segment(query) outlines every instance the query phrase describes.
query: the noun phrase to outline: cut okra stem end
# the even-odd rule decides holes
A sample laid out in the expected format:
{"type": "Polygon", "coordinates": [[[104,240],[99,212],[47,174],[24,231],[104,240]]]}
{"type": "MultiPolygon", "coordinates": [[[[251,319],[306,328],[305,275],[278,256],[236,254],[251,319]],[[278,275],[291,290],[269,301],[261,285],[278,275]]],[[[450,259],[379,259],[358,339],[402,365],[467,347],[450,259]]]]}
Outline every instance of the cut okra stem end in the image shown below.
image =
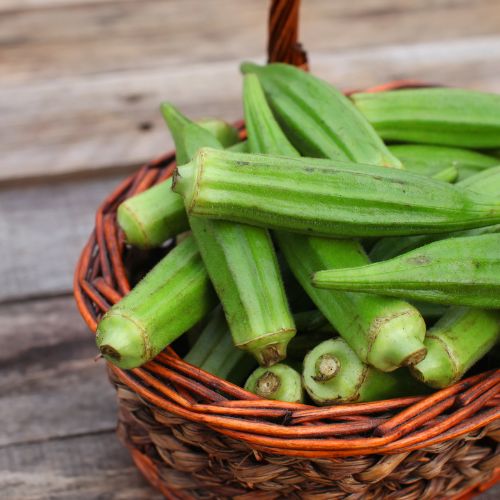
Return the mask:
{"type": "Polygon", "coordinates": [[[176,168],[173,175],[172,186],[172,190],[176,193],[180,194],[184,199],[185,205],[188,211],[194,197],[196,189],[196,176],[199,171],[193,161],[191,162],[176,168]]]}
{"type": "Polygon", "coordinates": [[[287,355],[287,346],[290,340],[297,334],[295,329],[288,328],[286,329],[282,329],[272,333],[268,333],[252,340],[246,343],[236,343],[237,347],[250,352],[261,366],[270,367],[285,359],[287,355]]]}
{"type": "Polygon", "coordinates": [[[339,371],[341,367],[340,362],[338,358],[332,355],[327,353],[320,356],[317,360],[315,364],[315,374],[312,378],[318,382],[325,382],[331,380],[339,371]]]}
{"type": "Polygon", "coordinates": [[[280,377],[269,371],[264,372],[257,380],[255,384],[255,394],[267,399],[271,399],[276,393],[279,389],[281,385],[280,377]]]}

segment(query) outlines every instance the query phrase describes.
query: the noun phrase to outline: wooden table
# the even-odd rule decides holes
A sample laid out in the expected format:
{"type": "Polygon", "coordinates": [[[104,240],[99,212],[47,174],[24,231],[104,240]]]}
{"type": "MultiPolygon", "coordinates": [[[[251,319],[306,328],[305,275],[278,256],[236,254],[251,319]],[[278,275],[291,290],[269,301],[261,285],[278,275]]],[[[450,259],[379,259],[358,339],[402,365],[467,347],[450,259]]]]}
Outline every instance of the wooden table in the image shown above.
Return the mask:
{"type": "MultiPolygon", "coordinates": [[[[141,478],[115,436],[114,393],[106,379],[103,362],[96,362],[93,340],[76,311],[71,296],[72,274],[79,252],[92,227],[94,208],[118,181],[144,161],[170,148],[172,144],[158,112],[159,101],[170,99],[191,117],[214,115],[231,120],[241,117],[239,62],[244,59],[264,60],[267,1],[197,0],[4,0],[0,1],[0,273],[0,498],[5,499],[148,499],[159,498],[141,478]]],[[[405,77],[500,92],[500,2],[496,0],[315,0],[304,0],[301,38],[309,51],[312,70],[343,88],[361,87],[405,77]]],[[[500,489],[482,496],[483,500],[500,497],[500,489]]]]}

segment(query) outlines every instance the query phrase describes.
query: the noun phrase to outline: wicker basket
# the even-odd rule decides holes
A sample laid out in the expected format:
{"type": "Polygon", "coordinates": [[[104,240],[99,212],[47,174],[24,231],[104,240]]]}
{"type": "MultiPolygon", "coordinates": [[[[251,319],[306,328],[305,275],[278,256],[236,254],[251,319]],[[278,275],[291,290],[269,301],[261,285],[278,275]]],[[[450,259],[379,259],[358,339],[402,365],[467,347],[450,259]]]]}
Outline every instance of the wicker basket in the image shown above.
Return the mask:
{"type": "MultiPolygon", "coordinates": [[[[182,361],[172,348],[168,348],[153,361],[138,369],[127,371],[108,365],[110,378],[117,391],[119,406],[118,434],[129,449],[137,466],[154,487],[171,499],[206,499],[213,498],[258,499],[409,499],[468,498],[494,484],[500,477],[500,460],[496,445],[500,439],[500,370],[480,373],[427,397],[409,397],[376,402],[322,408],[264,400],[182,361]]],[[[116,223],[116,209],[123,200],[169,177],[175,168],[173,152],[147,164],[121,184],[98,208],[95,229],[84,249],[76,270],[74,291],[79,310],[91,330],[95,332],[97,322],[103,313],[129,291],[129,253],[116,223]]],[[[306,57],[297,41],[299,0],[273,0],[270,19],[269,59],[306,67],[306,57]]],[[[371,91],[408,86],[403,82],[394,82],[371,91]]]]}

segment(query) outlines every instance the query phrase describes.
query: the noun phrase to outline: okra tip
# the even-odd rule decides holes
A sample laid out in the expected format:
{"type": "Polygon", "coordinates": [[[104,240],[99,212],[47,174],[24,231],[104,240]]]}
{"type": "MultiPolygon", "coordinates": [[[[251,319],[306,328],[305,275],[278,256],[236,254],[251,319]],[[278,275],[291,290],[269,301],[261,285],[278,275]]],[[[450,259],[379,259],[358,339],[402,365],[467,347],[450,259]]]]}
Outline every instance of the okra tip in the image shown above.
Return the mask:
{"type": "Polygon", "coordinates": [[[140,326],[133,319],[113,311],[113,314],[105,315],[99,324],[97,329],[96,340],[97,346],[104,358],[121,368],[128,369],[140,366],[152,357],[151,347],[146,344],[143,331],[140,326]]]}

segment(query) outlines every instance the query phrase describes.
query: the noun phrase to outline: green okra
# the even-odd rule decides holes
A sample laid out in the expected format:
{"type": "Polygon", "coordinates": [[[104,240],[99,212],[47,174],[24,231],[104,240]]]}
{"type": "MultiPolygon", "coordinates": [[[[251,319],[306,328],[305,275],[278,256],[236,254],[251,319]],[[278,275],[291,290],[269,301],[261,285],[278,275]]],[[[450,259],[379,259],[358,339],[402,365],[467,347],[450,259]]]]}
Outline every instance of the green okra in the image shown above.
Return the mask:
{"type": "MultiPolygon", "coordinates": [[[[425,334],[425,323],[416,309],[409,304],[399,300],[385,297],[320,290],[313,287],[310,281],[311,274],[324,268],[364,265],[369,262],[361,246],[357,241],[329,239],[295,234],[278,231],[275,235],[278,244],[290,268],[305,291],[330,322],[363,360],[385,371],[393,370],[404,364],[419,362],[426,353],[422,342],[425,334]]],[[[282,154],[293,157],[299,155],[284,135],[268,106],[256,75],[248,74],[244,80],[244,106],[250,152],[282,154]]]]}
{"type": "Polygon", "coordinates": [[[388,146],[389,150],[401,161],[406,169],[424,175],[433,176],[447,168],[456,168],[458,172],[458,181],[463,180],[470,176],[499,164],[499,160],[495,157],[466,149],[432,145],[426,144],[398,144],[388,146]]]}
{"type": "MultiPolygon", "coordinates": [[[[280,274],[277,259],[268,230],[251,226],[190,216],[189,223],[211,280],[220,299],[236,346],[253,354],[260,364],[269,366],[278,362],[286,357],[286,345],[296,332],[280,274]]],[[[190,146],[183,149],[187,152],[181,159],[186,159],[203,144],[204,137],[196,124],[190,122],[186,127],[187,118],[177,119],[177,113],[172,117],[166,113],[166,119],[176,143],[190,146]]]]}
{"type": "Polygon", "coordinates": [[[198,322],[215,306],[216,298],[199,252],[193,238],[189,237],[171,251],[135,286],[133,290],[107,312],[98,324],[96,340],[98,348],[104,357],[121,368],[135,368],[149,361],[179,336],[198,322]]]}
{"type": "Polygon", "coordinates": [[[221,307],[217,307],[213,312],[212,316],[198,339],[184,358],[185,361],[219,377],[241,385],[245,380],[251,370],[255,368],[256,363],[247,353],[235,347],[232,341],[232,337],[221,307]]]}
{"type": "Polygon", "coordinates": [[[407,369],[401,369],[388,373],[380,371],[361,362],[354,352],[342,338],[327,340],[318,345],[305,356],[302,376],[304,388],[311,398],[317,405],[327,405],[357,402],[365,402],[423,393],[425,389],[411,377],[407,369]]]}
{"type": "Polygon", "coordinates": [[[353,161],[400,168],[401,164],[397,158],[391,154],[373,128],[342,93],[324,81],[291,65],[276,63],[261,66],[251,63],[243,63],[240,70],[245,74],[253,73],[257,75],[272,108],[279,122],[292,144],[305,156],[353,161]]]}
{"type": "Polygon", "coordinates": [[[470,90],[443,88],[427,88],[370,93],[358,93],[351,96],[354,103],[384,140],[432,144],[476,149],[487,148],[496,148],[500,146],[500,95],[470,90]]]}
{"type": "MultiPolygon", "coordinates": [[[[181,197],[172,191],[172,180],[171,178],[145,191],[126,200],[117,209],[117,221],[124,233],[126,241],[130,244],[142,248],[152,248],[160,246],[167,240],[184,231],[188,230],[189,226],[183,201],[181,197]]],[[[209,130],[218,129],[220,136],[229,136],[227,123],[213,120],[205,124],[206,128],[200,127],[190,134],[179,135],[176,142],[177,148],[176,157],[179,164],[186,163],[196,151],[191,144],[186,144],[185,140],[191,140],[197,131],[196,140],[207,146],[220,147],[220,143],[209,130]]],[[[177,109],[168,103],[163,103],[162,108],[163,115],[182,128],[190,125],[190,121],[184,118],[177,109]]]]}
{"type": "Polygon", "coordinates": [[[317,331],[332,331],[332,328],[326,317],[318,310],[311,310],[307,311],[303,311],[294,313],[294,319],[297,330],[303,333],[309,333],[317,331]]]}
{"type": "Polygon", "coordinates": [[[293,368],[287,365],[280,363],[268,368],[259,367],[250,375],[245,384],[245,389],[257,395],[267,399],[289,402],[303,402],[303,391],[300,374],[293,368]]]}
{"type": "Polygon", "coordinates": [[[487,353],[500,339],[500,311],[489,311],[480,309],[457,307],[453,307],[427,332],[425,342],[428,351],[426,357],[419,363],[411,368],[411,372],[417,379],[434,388],[442,388],[457,382],[466,372],[473,365],[487,353]]]}
{"type": "Polygon", "coordinates": [[[434,179],[442,181],[451,183],[455,182],[458,177],[458,172],[457,168],[452,166],[453,167],[448,167],[441,170],[430,176],[434,179]]]}
{"type": "Polygon", "coordinates": [[[240,142],[239,133],[235,127],[228,123],[222,120],[210,118],[199,120],[196,123],[209,132],[219,141],[224,148],[232,147],[240,142]]]}
{"type": "Polygon", "coordinates": [[[237,143],[227,148],[230,151],[244,153],[248,152],[248,145],[246,140],[237,143]]]}
{"type": "Polygon", "coordinates": [[[202,148],[192,162],[176,169],[173,191],[183,195],[188,214],[304,233],[317,236],[360,237],[433,233],[487,226],[500,223],[500,202],[483,195],[423,176],[402,170],[330,160],[242,154],[202,148]]]}
{"type": "Polygon", "coordinates": [[[425,356],[423,341],[425,334],[425,323],[417,309],[408,303],[401,300],[366,294],[339,292],[331,290],[321,290],[312,286],[311,275],[322,268],[364,265],[369,262],[361,246],[348,240],[329,240],[325,238],[302,237],[298,238],[291,233],[277,232],[276,237],[279,245],[296,277],[309,296],[330,322],[362,360],[384,371],[391,371],[401,366],[418,362],[425,356]]]}
{"type": "MultiPolygon", "coordinates": [[[[373,247],[370,252],[370,258],[375,261],[385,260],[396,256],[437,240],[448,238],[486,234],[500,232],[500,224],[461,231],[457,231],[450,233],[417,235],[402,237],[392,237],[380,239],[373,247]]],[[[500,166],[486,169],[468,177],[457,184],[460,188],[473,190],[479,193],[500,199],[499,195],[500,191],[500,166]]]]}
{"type": "Polygon", "coordinates": [[[212,312],[206,325],[184,358],[185,361],[195,366],[201,367],[206,360],[221,341],[225,334],[225,330],[227,330],[227,324],[223,313],[220,306],[217,306],[212,312]]]}
{"type": "Polygon", "coordinates": [[[484,235],[455,238],[437,241],[391,259],[360,267],[326,270],[317,272],[313,277],[313,285],[320,288],[343,290],[370,293],[381,293],[385,295],[452,305],[465,305],[483,308],[500,308],[500,234],[484,234],[484,235]]]}
{"type": "Polygon", "coordinates": [[[117,221],[124,233],[126,241],[131,245],[141,248],[153,248],[161,246],[164,242],[189,228],[186,212],[182,198],[172,191],[172,177],[165,181],[139,194],[127,199],[119,205],[117,212],[117,221]]]}

